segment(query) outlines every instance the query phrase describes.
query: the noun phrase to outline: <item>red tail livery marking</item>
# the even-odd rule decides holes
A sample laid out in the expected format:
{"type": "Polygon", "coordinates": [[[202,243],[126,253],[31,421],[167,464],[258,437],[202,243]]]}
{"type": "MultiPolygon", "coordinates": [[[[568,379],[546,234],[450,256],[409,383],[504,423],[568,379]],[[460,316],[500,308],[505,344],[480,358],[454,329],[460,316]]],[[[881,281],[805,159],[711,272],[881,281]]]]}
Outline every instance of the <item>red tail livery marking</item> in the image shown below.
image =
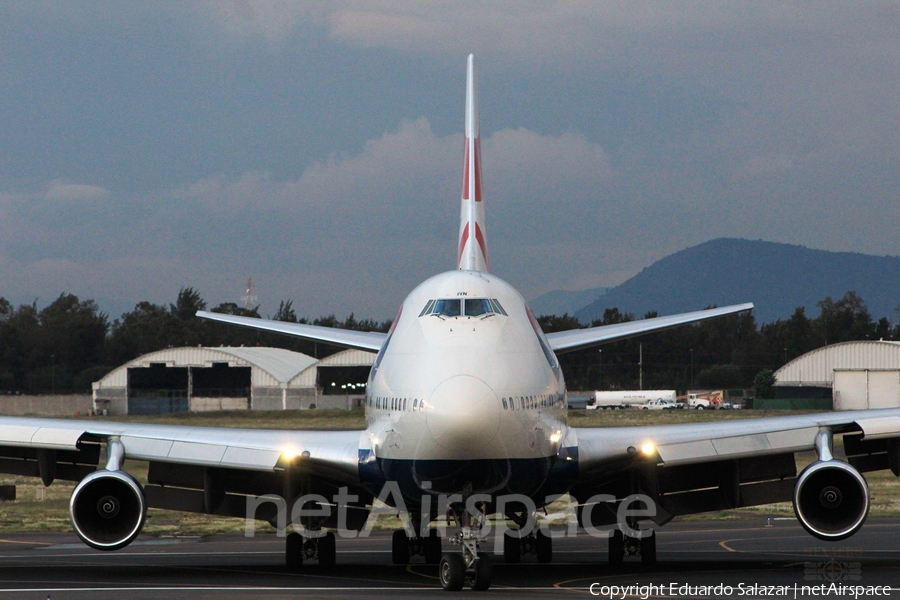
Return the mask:
{"type": "MultiPolygon", "coordinates": [[[[486,266],[488,262],[485,237],[480,226],[476,222],[475,227],[475,238],[482,252],[485,262],[486,266]]],[[[469,240],[471,223],[464,228],[460,241],[458,256],[458,266],[461,264],[463,252],[466,244],[469,240]]]]}
{"type": "Polygon", "coordinates": [[[460,241],[458,256],[458,267],[461,265],[463,252],[467,241],[469,237],[469,227],[468,224],[464,229],[460,241]]]}
{"type": "Polygon", "coordinates": [[[476,221],[475,228],[476,239],[481,249],[484,258],[485,264],[485,268],[487,268],[488,262],[488,257],[486,247],[486,242],[481,228],[476,221]]]}

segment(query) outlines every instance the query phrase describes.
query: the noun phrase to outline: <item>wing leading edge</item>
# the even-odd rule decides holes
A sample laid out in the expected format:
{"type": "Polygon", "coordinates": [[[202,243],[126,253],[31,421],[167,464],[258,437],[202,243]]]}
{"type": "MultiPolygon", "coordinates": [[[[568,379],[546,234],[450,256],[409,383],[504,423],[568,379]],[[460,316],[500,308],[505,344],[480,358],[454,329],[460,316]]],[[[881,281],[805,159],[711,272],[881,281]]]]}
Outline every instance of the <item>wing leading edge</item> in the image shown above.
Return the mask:
{"type": "Polygon", "coordinates": [[[637,321],[550,333],[546,337],[553,351],[559,353],[573,351],[592,346],[671,328],[683,325],[750,310],[755,307],[752,303],[741,304],[686,313],[675,315],[645,319],[637,321]]]}
{"type": "MultiPolygon", "coordinates": [[[[87,439],[98,442],[116,439],[122,443],[125,458],[206,467],[258,471],[272,471],[280,467],[286,455],[302,456],[303,469],[313,472],[324,470],[330,474],[341,473],[336,479],[349,484],[358,484],[358,452],[361,431],[337,431],[274,430],[178,426],[36,418],[0,417],[0,456],[6,448],[18,448],[77,451],[87,439]]],[[[4,471],[0,460],[0,473],[4,471]]]]}
{"type": "Polygon", "coordinates": [[[367,332],[295,323],[238,316],[202,311],[198,311],[197,316],[201,318],[299,337],[343,347],[374,351],[380,350],[388,334],[377,332],[367,332]]]}

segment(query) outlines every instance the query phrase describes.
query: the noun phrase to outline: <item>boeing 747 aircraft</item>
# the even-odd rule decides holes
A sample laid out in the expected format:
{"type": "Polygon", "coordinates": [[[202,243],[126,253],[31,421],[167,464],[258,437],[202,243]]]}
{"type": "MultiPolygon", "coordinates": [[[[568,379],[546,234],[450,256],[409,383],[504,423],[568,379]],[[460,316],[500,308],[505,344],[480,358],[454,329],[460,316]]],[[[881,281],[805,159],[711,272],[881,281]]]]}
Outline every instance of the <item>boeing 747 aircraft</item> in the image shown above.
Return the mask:
{"type": "Polygon", "coordinates": [[[365,401],[367,425],[364,431],[287,431],[204,428],[8,417],[0,418],[0,472],[40,477],[46,486],[56,479],[78,481],[68,507],[74,530],[87,545],[100,550],[122,549],[140,534],[148,507],[261,519],[293,532],[286,536],[286,564],[295,570],[307,559],[334,566],[336,537],[362,530],[378,499],[408,516],[408,528],[393,533],[393,562],[406,564],[414,554],[438,566],[440,583],[446,590],[487,589],[491,582],[491,556],[495,551],[512,563],[531,552],[539,562],[551,562],[554,531],[536,523],[536,514],[551,501],[565,495],[577,505],[578,525],[587,532],[607,540],[610,563],[617,564],[630,554],[651,565],[656,561],[655,528],[680,515],[791,500],[800,524],[820,540],[842,540],[859,530],[869,511],[869,492],[862,472],[889,469],[900,475],[900,408],[696,424],[621,428],[574,428],[566,425],[566,387],[556,354],[751,309],[749,304],[544,335],[522,296],[488,269],[474,57],[468,57],[463,185],[456,268],[424,281],[405,298],[389,333],[359,332],[201,312],[201,317],[378,353],[369,378],[365,401]],[[149,462],[148,482],[143,486],[121,468],[125,458],[149,462]],[[794,453],[815,450],[818,459],[798,475],[794,453]],[[833,458],[833,435],[842,435],[848,461],[833,458]],[[452,551],[445,553],[434,522],[439,519],[452,551]]]}

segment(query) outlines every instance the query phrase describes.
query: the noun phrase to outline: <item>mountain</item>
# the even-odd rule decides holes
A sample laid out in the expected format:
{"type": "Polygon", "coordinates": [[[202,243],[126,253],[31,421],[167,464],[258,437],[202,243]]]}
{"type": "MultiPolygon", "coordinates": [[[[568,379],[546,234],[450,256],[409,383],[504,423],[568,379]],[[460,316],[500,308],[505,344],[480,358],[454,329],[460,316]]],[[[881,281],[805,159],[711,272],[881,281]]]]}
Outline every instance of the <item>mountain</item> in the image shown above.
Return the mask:
{"type": "Polygon", "coordinates": [[[607,292],[610,288],[604,287],[578,291],[555,290],[544,294],[529,301],[529,305],[535,315],[556,315],[560,316],[564,314],[574,315],[576,311],[583,308],[607,292]]]}
{"type": "Polygon", "coordinates": [[[805,306],[807,315],[812,318],[819,314],[817,303],[827,296],[837,301],[848,291],[855,291],[866,303],[873,318],[896,318],[894,310],[900,303],[900,257],[876,256],[853,253],[816,250],[796,245],[721,237],[675,253],[656,262],[575,313],[583,323],[601,318],[605,309],[614,307],[641,317],[647,312],[655,310],[662,315],[702,309],[712,305],[722,306],[754,301],[756,320],[760,324],[788,318],[798,306],[805,306]]]}

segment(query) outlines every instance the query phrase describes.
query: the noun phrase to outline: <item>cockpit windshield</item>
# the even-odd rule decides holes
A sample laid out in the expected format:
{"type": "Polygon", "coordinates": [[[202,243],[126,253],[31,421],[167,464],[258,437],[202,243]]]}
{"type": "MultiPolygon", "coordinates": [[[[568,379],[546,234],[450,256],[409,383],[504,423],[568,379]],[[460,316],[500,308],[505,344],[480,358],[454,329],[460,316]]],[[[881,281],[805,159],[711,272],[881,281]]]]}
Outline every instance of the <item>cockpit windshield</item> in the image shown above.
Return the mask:
{"type": "Polygon", "coordinates": [[[487,299],[464,299],[465,307],[465,314],[468,316],[480,316],[486,314],[492,313],[493,309],[489,300],[487,299]]]}
{"type": "Polygon", "coordinates": [[[433,314],[437,314],[449,317],[461,316],[461,303],[460,299],[440,299],[435,301],[433,310],[433,314]]]}
{"type": "Polygon", "coordinates": [[[442,317],[458,317],[462,316],[475,317],[483,317],[497,314],[507,316],[506,312],[496,299],[478,298],[454,298],[450,299],[434,299],[429,301],[420,313],[419,317],[430,315],[442,317]]]}

